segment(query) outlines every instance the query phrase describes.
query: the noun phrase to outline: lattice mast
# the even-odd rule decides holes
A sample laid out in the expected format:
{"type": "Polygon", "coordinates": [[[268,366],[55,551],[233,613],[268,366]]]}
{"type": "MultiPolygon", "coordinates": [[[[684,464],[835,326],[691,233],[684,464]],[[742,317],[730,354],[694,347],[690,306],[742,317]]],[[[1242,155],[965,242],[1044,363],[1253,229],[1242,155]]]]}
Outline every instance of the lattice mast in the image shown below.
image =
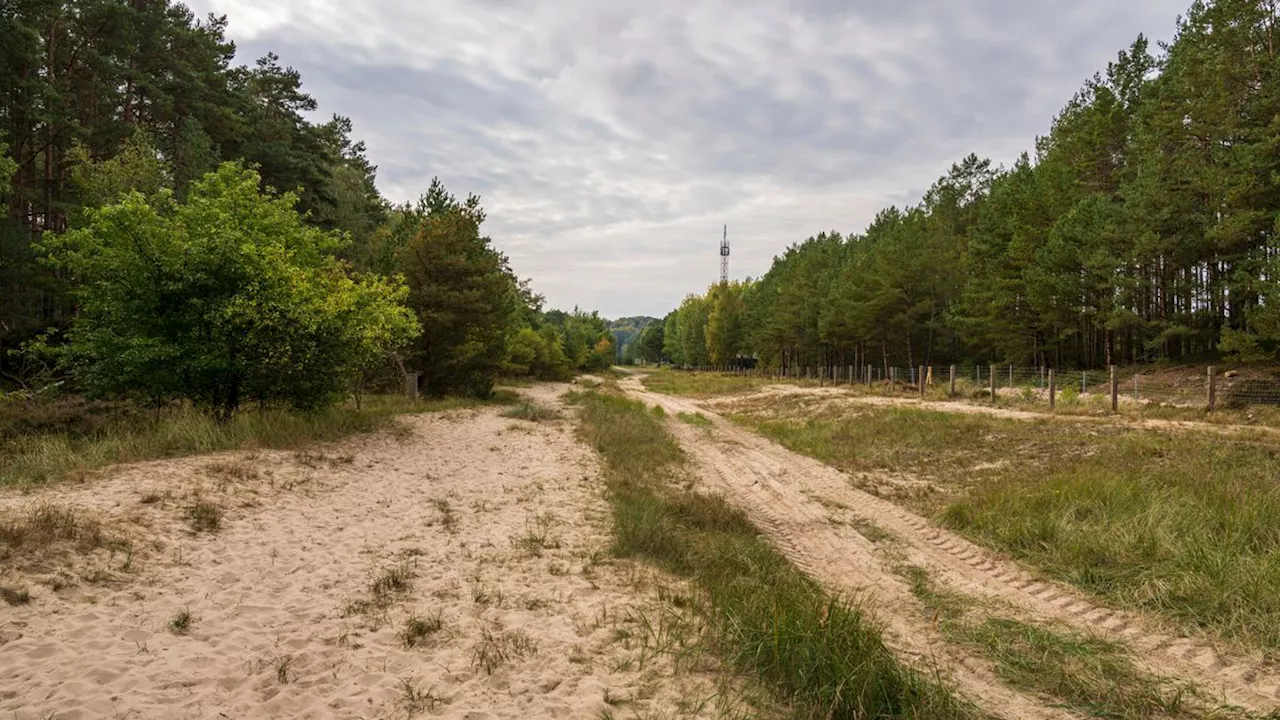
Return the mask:
{"type": "Polygon", "coordinates": [[[727,237],[727,223],[723,231],[722,242],[720,248],[721,263],[720,268],[720,280],[722,284],[728,282],[729,274],[729,266],[730,246],[727,237]]]}

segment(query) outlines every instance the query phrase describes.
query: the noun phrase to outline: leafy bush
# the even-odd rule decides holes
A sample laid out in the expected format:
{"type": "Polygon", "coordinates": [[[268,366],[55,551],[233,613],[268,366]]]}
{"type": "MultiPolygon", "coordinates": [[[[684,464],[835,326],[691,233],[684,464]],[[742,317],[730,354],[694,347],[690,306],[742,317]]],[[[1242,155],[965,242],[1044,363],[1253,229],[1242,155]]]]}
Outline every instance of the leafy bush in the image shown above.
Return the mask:
{"type": "Polygon", "coordinates": [[[140,394],[155,398],[187,398],[228,418],[245,400],[281,401],[300,409],[328,406],[350,388],[363,367],[410,341],[419,329],[402,303],[408,292],[400,282],[373,275],[352,280],[334,255],[343,245],[342,237],[307,226],[296,211],[294,195],[269,196],[260,192],[258,173],[229,162],[192,185],[185,203],[165,189],[149,199],[134,191],[118,202],[87,213],[85,227],[65,234],[47,236],[42,248],[49,263],[76,278],[73,294],[80,308],[65,344],[54,351],[90,395],[140,394]]]}

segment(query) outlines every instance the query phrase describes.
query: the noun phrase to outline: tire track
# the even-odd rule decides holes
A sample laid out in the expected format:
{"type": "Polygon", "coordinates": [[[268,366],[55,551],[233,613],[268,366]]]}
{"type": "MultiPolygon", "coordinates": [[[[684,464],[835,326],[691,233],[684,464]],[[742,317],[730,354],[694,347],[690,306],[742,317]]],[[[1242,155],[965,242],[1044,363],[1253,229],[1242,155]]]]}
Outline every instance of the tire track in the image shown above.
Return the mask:
{"type": "MultiPolygon", "coordinates": [[[[792,561],[824,585],[843,593],[853,592],[886,626],[886,643],[913,661],[931,661],[953,673],[958,684],[989,710],[1007,713],[1008,691],[1000,694],[989,685],[1002,686],[984,661],[958,655],[955,648],[946,648],[919,612],[920,606],[905,582],[874,553],[874,545],[850,527],[828,523],[828,510],[815,498],[844,507],[851,514],[897,535],[906,554],[906,562],[923,567],[940,586],[979,598],[1001,601],[1030,620],[1055,620],[1100,636],[1126,642],[1141,666],[1151,673],[1191,681],[1212,697],[1233,705],[1267,713],[1280,707],[1280,675],[1261,658],[1219,648],[1209,638],[1174,636],[1140,615],[1103,607],[1074,589],[1045,580],[895,504],[855,488],[846,474],[741,428],[693,402],[647,391],[634,376],[621,382],[626,392],[671,413],[700,412],[713,423],[709,431],[674,422],[682,447],[694,458],[704,479],[711,480],[748,513],[792,561]]],[[[1064,713],[1038,703],[1009,716],[1024,717],[1065,717],[1064,713]]]]}

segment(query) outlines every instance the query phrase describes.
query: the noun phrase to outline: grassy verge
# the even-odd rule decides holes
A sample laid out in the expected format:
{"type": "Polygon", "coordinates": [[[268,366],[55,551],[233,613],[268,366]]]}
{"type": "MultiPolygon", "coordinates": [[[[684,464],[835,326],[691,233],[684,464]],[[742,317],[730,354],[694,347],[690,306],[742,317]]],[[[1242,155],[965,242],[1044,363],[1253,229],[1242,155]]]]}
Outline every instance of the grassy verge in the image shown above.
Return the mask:
{"type": "MultiPolygon", "coordinates": [[[[1001,677],[1015,687],[1050,695],[1066,706],[1092,717],[1133,719],[1206,717],[1206,702],[1192,686],[1153,676],[1137,668],[1123,645],[1069,630],[1059,630],[975,611],[975,602],[964,596],[935,590],[922,568],[905,567],[900,570],[911,582],[915,594],[936,619],[939,629],[949,641],[971,647],[991,661],[1001,677]]],[[[1212,717],[1240,717],[1225,710],[1214,710],[1212,717]]]]}
{"type": "Polygon", "coordinates": [[[1280,649],[1280,496],[1275,480],[1280,474],[1280,450],[1273,441],[1195,433],[1012,420],[902,408],[822,412],[778,418],[776,407],[769,416],[739,415],[733,418],[799,452],[846,470],[904,472],[926,480],[931,492],[904,499],[919,510],[935,514],[948,526],[985,545],[1008,552],[1054,576],[1120,605],[1158,612],[1186,626],[1201,628],[1274,652],[1280,649]]]}
{"type": "MultiPolygon", "coordinates": [[[[239,448],[293,448],[320,441],[329,441],[382,428],[397,414],[450,410],[482,404],[513,402],[513,394],[499,391],[489,402],[455,398],[413,401],[400,396],[365,396],[360,409],[347,405],[312,413],[246,409],[224,424],[205,414],[189,408],[122,414],[108,418],[60,416],[39,425],[18,416],[19,409],[6,409],[15,428],[20,421],[29,423],[27,432],[15,432],[0,441],[0,487],[49,482],[114,464],[189,455],[239,448]]],[[[45,407],[26,412],[49,412],[45,407]]]]}
{"type": "MultiPolygon", "coordinates": [[[[1231,407],[1221,399],[1215,413],[1193,403],[1187,405],[1134,402],[1126,396],[1122,384],[1122,398],[1118,412],[1111,411],[1109,398],[1104,389],[1094,387],[1087,395],[1080,395],[1074,386],[1066,386],[1059,394],[1055,410],[1049,410],[1046,392],[1027,387],[1015,390],[1000,387],[995,407],[1059,416],[1111,417],[1132,420],[1167,420],[1270,427],[1280,427],[1280,408],[1263,405],[1231,407]]],[[[835,383],[793,378],[737,376],[710,372],[678,371],[665,368],[644,372],[642,382],[647,389],[671,395],[708,398],[718,396],[747,394],[766,386],[782,384],[804,388],[837,387],[856,396],[885,397],[913,400],[920,398],[916,387],[902,382],[893,389],[879,382],[870,387],[857,383],[850,385],[845,380],[835,383]]],[[[926,400],[934,402],[959,402],[990,407],[989,390],[985,384],[959,378],[956,395],[950,396],[946,382],[939,380],[927,389],[926,400]]]]}
{"type": "Polygon", "coordinates": [[[758,676],[801,717],[828,718],[952,718],[973,716],[974,712],[945,688],[903,666],[882,643],[879,632],[856,611],[826,593],[792,565],[736,511],[719,498],[682,491],[675,486],[685,457],[663,424],[664,420],[640,404],[615,395],[590,392],[573,396],[581,408],[581,435],[601,453],[614,521],[614,549],[619,555],[642,558],[692,580],[699,589],[708,642],[732,665],[758,676]]]}
{"type": "Polygon", "coordinates": [[[678,396],[708,396],[751,392],[756,389],[779,382],[778,378],[742,376],[705,372],[678,371],[669,369],[660,369],[642,373],[642,384],[651,391],[678,396]]]}

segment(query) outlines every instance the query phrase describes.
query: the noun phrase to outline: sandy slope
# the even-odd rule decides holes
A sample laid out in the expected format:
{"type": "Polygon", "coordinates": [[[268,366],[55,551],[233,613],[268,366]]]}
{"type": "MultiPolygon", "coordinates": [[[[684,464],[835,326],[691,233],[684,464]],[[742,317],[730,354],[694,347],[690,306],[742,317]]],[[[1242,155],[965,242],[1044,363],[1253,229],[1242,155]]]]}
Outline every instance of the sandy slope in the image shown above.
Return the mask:
{"type": "Polygon", "coordinates": [[[886,626],[886,641],[903,656],[924,668],[936,664],[985,709],[1007,718],[1062,717],[1064,712],[1004,687],[986,663],[942,642],[902,577],[856,528],[858,522],[871,523],[899,538],[900,561],[925,568],[942,587],[999,603],[1023,618],[1052,620],[1126,641],[1153,673],[1190,680],[1229,703],[1264,711],[1280,708],[1280,673],[1261,658],[1227,653],[1205,639],[1171,636],[1142,617],[1103,608],[1073,589],[1034,578],[1013,563],[979,547],[890,502],[858,490],[847,475],[740,428],[705,409],[708,404],[647,392],[634,376],[622,382],[627,392],[670,413],[701,412],[713,421],[710,430],[673,422],[683,447],[694,457],[703,479],[739,504],[797,565],[830,588],[859,598],[886,626]]]}
{"type": "MultiPolygon", "coordinates": [[[[505,419],[490,409],[408,418],[409,438],[368,437],[305,453],[232,453],[116,468],[83,484],[0,495],[0,518],[20,516],[37,503],[52,503],[103,522],[106,534],[131,540],[133,553],[49,548],[23,552],[0,565],[0,586],[31,589],[31,604],[0,607],[0,714],[7,718],[131,718],[405,717],[415,710],[442,718],[597,718],[610,701],[630,700],[624,711],[689,717],[710,716],[726,708],[707,661],[686,662],[676,678],[672,660],[643,650],[641,616],[656,617],[654,575],[628,564],[601,562],[609,525],[592,454],[575,441],[569,421],[540,424],[505,419]],[[386,568],[409,567],[413,586],[378,609],[358,605],[373,598],[370,585],[386,568]],[[194,535],[183,513],[198,497],[224,508],[222,530],[194,535]],[[398,635],[408,616],[441,614],[445,626],[419,647],[406,648],[398,635]],[[184,608],[195,618],[187,635],[174,634],[167,623],[184,608]],[[479,659],[486,649],[508,656],[487,674],[479,659]],[[409,686],[432,695],[410,704],[409,686]]],[[[551,405],[560,386],[527,389],[551,405]]]]}

